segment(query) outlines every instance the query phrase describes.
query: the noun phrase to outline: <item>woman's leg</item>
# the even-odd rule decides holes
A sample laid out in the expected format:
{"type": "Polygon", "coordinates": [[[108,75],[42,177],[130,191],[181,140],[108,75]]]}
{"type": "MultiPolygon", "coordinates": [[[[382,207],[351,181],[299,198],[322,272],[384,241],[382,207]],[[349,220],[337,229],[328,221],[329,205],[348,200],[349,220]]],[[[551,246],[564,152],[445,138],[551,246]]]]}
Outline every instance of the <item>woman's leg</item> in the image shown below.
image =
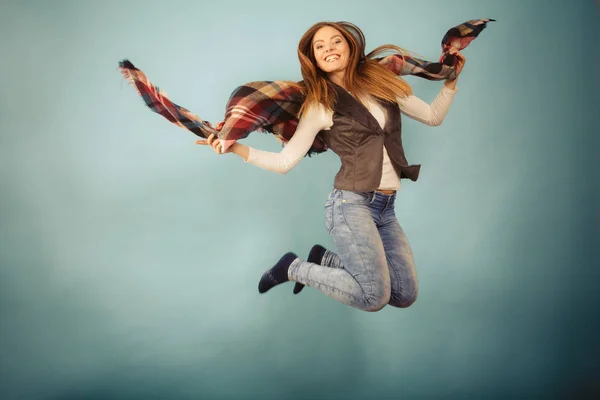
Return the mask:
{"type": "MultiPolygon", "coordinates": [[[[338,255],[318,244],[315,244],[311,249],[308,256],[307,262],[316,264],[333,268],[343,268],[342,262],[338,255]]],[[[293,293],[298,294],[304,289],[304,283],[296,282],[294,286],[293,293]]]]}
{"type": "Polygon", "coordinates": [[[373,194],[366,194],[347,191],[334,190],[326,204],[325,211],[326,226],[337,248],[337,254],[330,252],[330,261],[343,268],[334,268],[298,260],[293,262],[288,271],[288,278],[312,287],[341,302],[365,311],[378,311],[389,302],[391,292],[389,271],[383,243],[372,217],[371,202],[373,194]]]}
{"type": "Polygon", "coordinates": [[[379,233],[384,246],[388,265],[391,283],[391,295],[389,305],[401,308],[406,308],[413,304],[416,300],[418,293],[418,280],[412,251],[407,237],[400,225],[396,217],[394,209],[394,197],[391,197],[387,206],[382,213],[378,225],[379,233]]]}
{"type": "MultiPolygon", "coordinates": [[[[385,251],[390,274],[391,288],[391,293],[389,305],[401,308],[407,308],[415,302],[418,294],[418,280],[412,251],[407,237],[396,217],[394,209],[395,195],[391,196],[376,193],[372,206],[372,216],[378,229],[385,251]]],[[[332,268],[344,268],[341,258],[332,251],[321,247],[318,259],[315,263],[332,268]]],[[[301,291],[296,288],[295,293],[301,291]]],[[[298,282],[297,285],[303,286],[298,282]]]]}

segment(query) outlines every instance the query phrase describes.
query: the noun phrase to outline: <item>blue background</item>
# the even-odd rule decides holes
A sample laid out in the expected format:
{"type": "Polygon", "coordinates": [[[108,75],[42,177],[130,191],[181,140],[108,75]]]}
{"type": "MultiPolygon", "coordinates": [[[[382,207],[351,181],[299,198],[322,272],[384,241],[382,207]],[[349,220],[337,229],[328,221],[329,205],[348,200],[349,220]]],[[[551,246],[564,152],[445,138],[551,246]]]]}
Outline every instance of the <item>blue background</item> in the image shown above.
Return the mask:
{"type": "MultiPolygon", "coordinates": [[[[600,394],[599,295],[600,202],[599,189],[599,8],[595,1],[326,1],[184,1],[160,2],[120,1],[98,2],[0,1],[0,393],[1,399],[271,399],[524,398],[600,394]],[[252,80],[301,79],[296,53],[297,41],[313,23],[323,20],[349,20],[364,29],[368,51],[383,43],[397,44],[432,60],[439,57],[441,39],[447,29],[468,19],[497,18],[464,52],[467,61],[451,111],[442,126],[433,128],[405,119],[404,134],[409,162],[423,164],[419,182],[404,182],[397,203],[397,215],[412,243],[420,280],[420,297],[412,307],[367,313],[342,305],[309,288],[293,297],[291,283],[260,296],[256,288],[260,274],[289,249],[305,256],[314,243],[332,246],[323,226],[322,207],[340,164],[332,152],[306,159],[284,177],[246,164],[234,155],[219,155],[194,143],[196,137],[147,110],[133,88],[118,74],[117,62],[127,57],[177,102],[211,122],[220,122],[231,90],[252,80]]],[[[407,77],[417,95],[429,102],[436,96],[441,83],[407,77]]],[[[255,133],[245,143],[276,152],[281,148],[272,137],[255,133]]]]}

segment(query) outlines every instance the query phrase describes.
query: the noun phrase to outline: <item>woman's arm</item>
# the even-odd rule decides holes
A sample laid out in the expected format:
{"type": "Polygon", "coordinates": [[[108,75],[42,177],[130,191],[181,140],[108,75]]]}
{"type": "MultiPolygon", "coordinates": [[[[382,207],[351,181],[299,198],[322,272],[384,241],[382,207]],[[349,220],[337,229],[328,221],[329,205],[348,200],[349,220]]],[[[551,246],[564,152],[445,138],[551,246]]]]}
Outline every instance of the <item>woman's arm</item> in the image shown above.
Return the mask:
{"type": "MultiPolygon", "coordinates": [[[[333,125],[331,113],[326,112],[322,106],[318,105],[313,107],[308,108],[304,114],[300,119],[298,125],[294,134],[290,140],[285,146],[281,152],[272,152],[260,150],[244,145],[238,142],[232,145],[229,151],[241,157],[245,162],[273,172],[285,174],[298,164],[301,159],[305,156],[313,143],[316,136],[321,130],[330,128],[333,125]]],[[[197,141],[198,144],[206,144],[211,145],[216,152],[220,153],[220,145],[217,140],[213,140],[209,139],[208,141],[197,141]]]]}
{"type": "Polygon", "coordinates": [[[402,112],[411,118],[431,126],[439,126],[445,118],[455,95],[456,91],[456,81],[462,70],[466,61],[465,57],[455,48],[450,48],[449,53],[454,55],[457,59],[455,79],[446,80],[437,96],[431,104],[428,104],[416,96],[412,95],[407,98],[396,98],[402,112]]]}
{"type": "Polygon", "coordinates": [[[450,89],[447,85],[443,85],[440,91],[432,103],[430,104],[415,96],[411,95],[406,98],[396,98],[401,111],[410,118],[431,126],[440,126],[447,114],[457,89],[450,89]]]}

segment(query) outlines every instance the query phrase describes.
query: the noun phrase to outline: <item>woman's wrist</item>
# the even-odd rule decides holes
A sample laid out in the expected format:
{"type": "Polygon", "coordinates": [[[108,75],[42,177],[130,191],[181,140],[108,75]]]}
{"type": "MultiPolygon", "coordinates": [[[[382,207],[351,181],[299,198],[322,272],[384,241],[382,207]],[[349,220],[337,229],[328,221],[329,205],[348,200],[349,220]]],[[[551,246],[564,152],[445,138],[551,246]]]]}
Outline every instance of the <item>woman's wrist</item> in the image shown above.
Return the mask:
{"type": "Polygon", "coordinates": [[[248,146],[235,142],[230,148],[230,152],[231,152],[239,156],[245,160],[243,161],[247,161],[249,153],[249,149],[248,146]]]}
{"type": "Polygon", "coordinates": [[[455,79],[446,79],[444,83],[444,85],[448,88],[453,90],[456,89],[456,84],[457,78],[453,78],[455,79]]]}

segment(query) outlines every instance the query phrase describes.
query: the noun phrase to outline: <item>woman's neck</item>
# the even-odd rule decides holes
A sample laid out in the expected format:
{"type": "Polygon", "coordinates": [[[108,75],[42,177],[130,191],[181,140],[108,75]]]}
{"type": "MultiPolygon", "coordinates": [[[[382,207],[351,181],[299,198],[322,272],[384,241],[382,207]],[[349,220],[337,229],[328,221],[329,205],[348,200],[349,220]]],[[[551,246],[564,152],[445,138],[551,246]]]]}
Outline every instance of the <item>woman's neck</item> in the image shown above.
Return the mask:
{"type": "Polygon", "coordinates": [[[328,75],[329,80],[341,87],[345,89],[346,89],[343,83],[344,73],[343,71],[338,71],[330,73],[328,75]]]}

